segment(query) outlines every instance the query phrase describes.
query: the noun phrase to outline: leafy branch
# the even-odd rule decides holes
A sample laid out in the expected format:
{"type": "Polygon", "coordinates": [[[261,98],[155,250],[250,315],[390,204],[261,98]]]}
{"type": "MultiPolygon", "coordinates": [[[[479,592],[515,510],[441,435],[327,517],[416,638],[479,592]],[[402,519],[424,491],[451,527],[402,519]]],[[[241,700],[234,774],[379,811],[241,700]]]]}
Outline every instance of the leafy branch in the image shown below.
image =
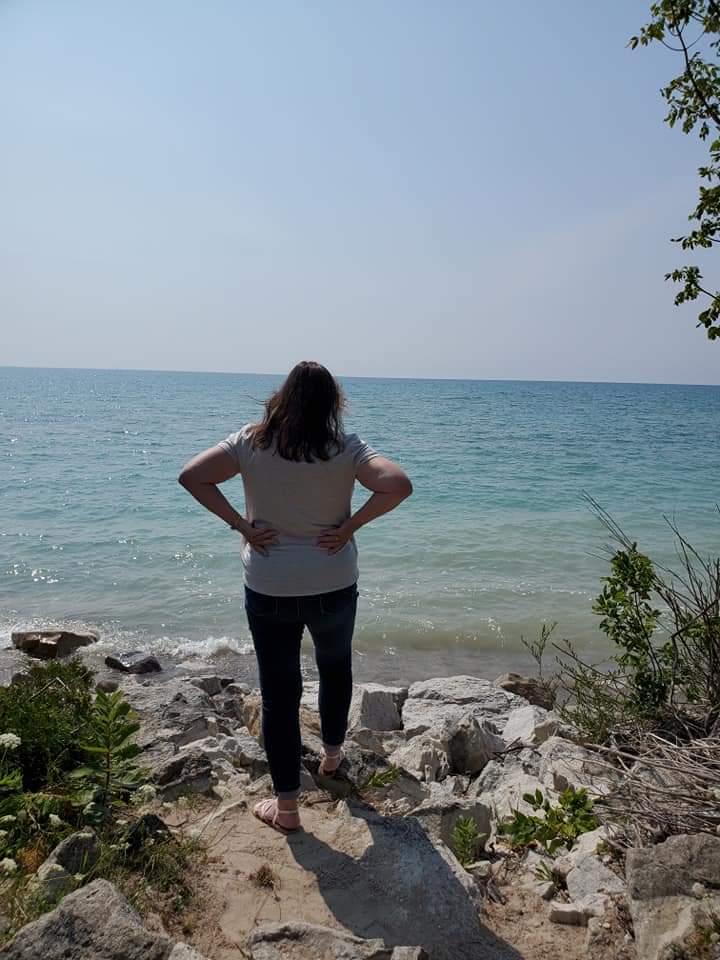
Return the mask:
{"type": "MultiPolygon", "coordinates": [[[[657,42],[674,52],[681,54],[684,69],[660,91],[669,108],[665,121],[671,128],[678,124],[686,135],[696,130],[700,140],[704,142],[710,138],[708,149],[710,162],[697,170],[700,180],[698,202],[687,219],[698,225],[687,234],[673,239],[683,250],[708,249],[720,241],[720,72],[716,63],[720,48],[720,8],[715,0],[659,0],[650,6],[651,20],[628,42],[631,49],[657,42]],[[700,33],[691,40],[686,37],[690,28],[700,33]]],[[[697,327],[705,327],[709,340],[720,338],[720,292],[703,283],[703,276],[698,265],[685,265],[666,273],[665,279],[682,285],[674,300],[677,305],[706,298],[707,304],[699,313],[697,327]]]]}

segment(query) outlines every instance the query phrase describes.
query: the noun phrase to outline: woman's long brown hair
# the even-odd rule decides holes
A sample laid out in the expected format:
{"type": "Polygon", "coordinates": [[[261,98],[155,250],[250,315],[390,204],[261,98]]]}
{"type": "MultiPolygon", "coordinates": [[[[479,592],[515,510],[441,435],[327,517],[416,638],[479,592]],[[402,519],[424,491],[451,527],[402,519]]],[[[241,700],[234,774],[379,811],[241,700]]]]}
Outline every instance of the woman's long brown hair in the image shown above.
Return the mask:
{"type": "Polygon", "coordinates": [[[266,450],[276,443],[276,452],[286,460],[302,461],[327,460],[343,447],[343,431],[342,414],[345,404],[345,398],[341,387],[329,371],[319,363],[304,360],[293,368],[280,388],[266,400],[264,419],[252,427],[251,435],[255,446],[266,450]]]}

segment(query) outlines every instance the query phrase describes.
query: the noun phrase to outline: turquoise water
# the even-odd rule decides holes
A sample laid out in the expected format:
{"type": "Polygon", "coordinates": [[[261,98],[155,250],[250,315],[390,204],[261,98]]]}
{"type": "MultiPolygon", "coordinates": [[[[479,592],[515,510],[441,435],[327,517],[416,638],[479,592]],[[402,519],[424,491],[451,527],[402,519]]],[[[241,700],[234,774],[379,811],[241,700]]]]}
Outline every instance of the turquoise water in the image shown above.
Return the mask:
{"type": "MultiPolygon", "coordinates": [[[[720,520],[715,508],[720,470],[720,387],[531,382],[352,379],[344,380],[350,402],[346,426],[408,469],[416,494],[391,515],[363,530],[358,537],[361,556],[361,599],[356,644],[361,673],[382,676],[492,669],[524,662],[520,638],[535,636],[542,621],[559,621],[558,632],[586,648],[602,645],[590,607],[604,569],[604,530],[582,501],[583,490],[601,502],[641,544],[672,560],[672,542],[662,518],[671,514],[703,552],[720,547],[720,520]]],[[[40,622],[83,624],[97,629],[112,646],[142,643],[173,656],[248,655],[249,639],[244,620],[239,540],[203,510],[175,483],[180,466],[191,456],[258,416],[259,403],[280,380],[274,376],[0,368],[0,631],[40,622]]],[[[240,479],[225,485],[225,492],[242,508],[240,479]]]]}

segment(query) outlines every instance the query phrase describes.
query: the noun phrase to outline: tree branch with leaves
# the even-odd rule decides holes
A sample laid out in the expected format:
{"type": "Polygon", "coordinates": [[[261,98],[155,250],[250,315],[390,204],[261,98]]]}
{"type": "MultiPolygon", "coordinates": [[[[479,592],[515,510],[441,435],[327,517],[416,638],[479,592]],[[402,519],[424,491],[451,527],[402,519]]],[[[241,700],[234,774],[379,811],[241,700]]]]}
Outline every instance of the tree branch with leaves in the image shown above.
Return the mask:
{"type": "MultiPolygon", "coordinates": [[[[669,108],[665,120],[671,128],[679,125],[685,134],[695,133],[708,146],[709,162],[698,169],[699,179],[698,202],[687,218],[694,225],[688,234],[672,239],[684,250],[709,249],[720,242],[720,73],[717,62],[720,51],[720,5],[714,0],[661,0],[650,6],[651,20],[628,42],[631,49],[656,43],[681,56],[683,70],[660,91],[669,108]]],[[[697,327],[704,327],[710,340],[720,339],[720,290],[705,282],[698,265],[685,265],[670,271],[664,278],[682,286],[675,296],[675,305],[700,300],[704,305],[698,315],[697,327]]]]}

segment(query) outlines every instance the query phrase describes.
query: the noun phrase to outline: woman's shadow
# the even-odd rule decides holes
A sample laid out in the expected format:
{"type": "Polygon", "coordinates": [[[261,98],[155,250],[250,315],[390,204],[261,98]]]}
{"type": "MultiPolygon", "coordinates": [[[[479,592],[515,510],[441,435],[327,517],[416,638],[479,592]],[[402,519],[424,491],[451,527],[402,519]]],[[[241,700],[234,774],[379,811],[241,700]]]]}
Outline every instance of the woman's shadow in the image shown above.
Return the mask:
{"type": "Polygon", "coordinates": [[[381,937],[388,946],[422,946],[433,960],[521,960],[521,954],[481,925],[480,905],[471,880],[458,871],[457,865],[431,842],[420,823],[413,817],[385,817],[357,801],[349,801],[344,814],[338,820],[338,842],[352,854],[335,849],[314,834],[304,831],[288,836],[289,848],[298,864],[315,875],[320,893],[334,917],[342,927],[363,938],[381,937]]]}

